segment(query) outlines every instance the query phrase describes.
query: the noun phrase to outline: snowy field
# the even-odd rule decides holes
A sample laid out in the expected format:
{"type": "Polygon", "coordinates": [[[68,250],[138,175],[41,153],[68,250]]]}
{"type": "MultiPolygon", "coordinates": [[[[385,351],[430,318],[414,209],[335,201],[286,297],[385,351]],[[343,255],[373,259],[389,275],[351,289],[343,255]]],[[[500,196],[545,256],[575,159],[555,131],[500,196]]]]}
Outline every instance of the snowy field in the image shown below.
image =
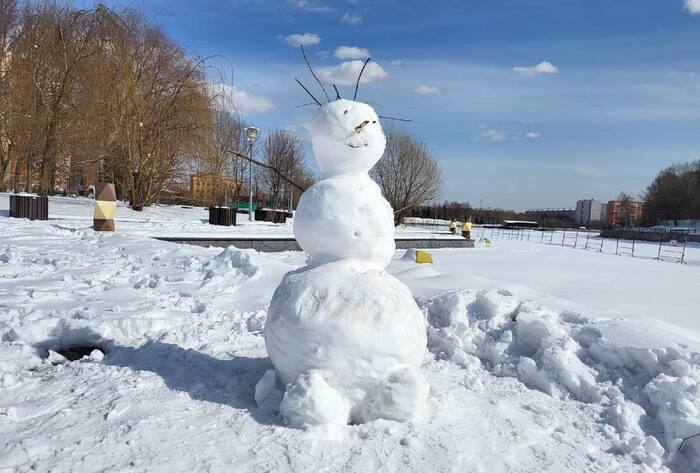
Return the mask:
{"type": "MultiPolygon", "coordinates": [[[[237,214],[237,225],[229,227],[208,225],[208,209],[203,207],[195,207],[160,205],[153,205],[140,212],[132,211],[125,202],[118,201],[115,221],[117,232],[132,235],[180,237],[200,237],[204,236],[221,237],[240,237],[293,238],[291,219],[285,224],[274,224],[269,222],[249,221],[248,214],[237,214]]],[[[56,225],[71,228],[92,228],[93,212],[96,201],[88,198],[50,197],[49,210],[49,219],[56,225]]],[[[433,229],[413,228],[401,228],[396,236],[428,238],[436,234],[433,229]]],[[[9,216],[9,193],[0,193],[0,218],[9,216]]],[[[442,232],[441,238],[450,237],[449,232],[442,232]]]]}
{"type": "MultiPolygon", "coordinates": [[[[235,227],[209,227],[205,210],[155,206],[139,214],[118,206],[116,234],[97,234],[91,230],[92,200],[51,198],[49,222],[34,222],[7,218],[7,194],[0,194],[0,471],[154,472],[253,471],[681,472],[700,471],[700,436],[682,440],[700,433],[700,269],[700,248],[689,246],[687,266],[524,241],[494,239],[491,246],[433,251],[435,265],[417,265],[398,251],[388,270],[410,287],[428,321],[428,348],[422,368],[431,386],[428,414],[420,421],[404,424],[380,420],[348,426],[333,439],[318,430],[301,431],[283,426],[278,410],[280,391],[258,406],[254,399],[254,386],[270,365],[261,334],[270,298],[284,273],[305,263],[303,253],[266,253],[179,245],[150,239],[150,235],[269,234],[291,235],[291,227],[256,222],[235,227]],[[56,352],[72,346],[100,347],[89,356],[71,363],[56,352]]],[[[400,229],[402,235],[430,234],[428,229],[400,229]]]]}

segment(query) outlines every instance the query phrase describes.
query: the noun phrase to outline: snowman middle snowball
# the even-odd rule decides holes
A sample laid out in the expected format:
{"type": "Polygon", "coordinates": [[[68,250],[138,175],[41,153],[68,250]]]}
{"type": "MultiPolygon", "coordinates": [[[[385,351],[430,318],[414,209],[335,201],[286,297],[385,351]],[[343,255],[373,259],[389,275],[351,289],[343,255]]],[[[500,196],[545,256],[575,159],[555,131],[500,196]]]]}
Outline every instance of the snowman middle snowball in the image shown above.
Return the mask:
{"type": "Polygon", "coordinates": [[[405,421],[422,415],[429,388],[419,368],[426,351],[425,319],[407,287],[383,270],[395,252],[392,208],[367,173],[382,156],[386,142],[378,117],[370,105],[341,99],[322,106],[310,127],[312,145],[322,178],[302,195],[294,220],[294,234],[309,257],[308,265],[286,275],[273,295],[264,332],[266,346],[278,377],[286,389],[279,409],[288,424],[299,427],[324,424],[343,424],[382,418],[405,421]]]}

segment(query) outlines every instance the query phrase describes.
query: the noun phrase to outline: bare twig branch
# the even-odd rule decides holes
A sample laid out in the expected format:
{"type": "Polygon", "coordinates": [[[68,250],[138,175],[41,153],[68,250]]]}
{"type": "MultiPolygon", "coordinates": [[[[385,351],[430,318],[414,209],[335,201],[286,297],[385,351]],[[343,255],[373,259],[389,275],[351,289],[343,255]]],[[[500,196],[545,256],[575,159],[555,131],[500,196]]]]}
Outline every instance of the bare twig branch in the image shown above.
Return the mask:
{"type": "Polygon", "coordinates": [[[336,93],[336,100],[340,100],[341,98],[340,94],[335,84],[332,84],[334,89],[336,93]]]}
{"type": "Polygon", "coordinates": [[[321,104],[311,93],[296,77],[295,80],[306,92],[314,101],[317,105],[321,106],[321,104]]]}
{"type": "Polygon", "coordinates": [[[413,120],[409,119],[406,119],[393,117],[378,115],[378,117],[382,119],[399,121],[406,122],[410,122],[413,120]]]}
{"type": "Polygon", "coordinates": [[[359,85],[361,78],[366,66],[371,60],[372,59],[368,57],[365,61],[359,74],[356,83],[353,97],[353,101],[355,101],[357,96],[359,85]]]}
{"type": "Polygon", "coordinates": [[[305,61],[312,75],[322,89],[327,100],[327,102],[330,102],[330,99],[327,93],[325,88],[322,83],[316,75],[312,67],[309,62],[303,46],[304,45],[300,45],[300,48],[302,52],[305,61]]]}
{"type": "Polygon", "coordinates": [[[700,437],[700,433],[698,433],[684,438],[679,446],[678,451],[679,452],[680,452],[684,445],[686,441],[696,437],[700,437]]]}
{"type": "Polygon", "coordinates": [[[310,102],[308,103],[303,104],[299,105],[297,105],[293,108],[302,108],[311,105],[313,105],[317,102],[310,102]]]}

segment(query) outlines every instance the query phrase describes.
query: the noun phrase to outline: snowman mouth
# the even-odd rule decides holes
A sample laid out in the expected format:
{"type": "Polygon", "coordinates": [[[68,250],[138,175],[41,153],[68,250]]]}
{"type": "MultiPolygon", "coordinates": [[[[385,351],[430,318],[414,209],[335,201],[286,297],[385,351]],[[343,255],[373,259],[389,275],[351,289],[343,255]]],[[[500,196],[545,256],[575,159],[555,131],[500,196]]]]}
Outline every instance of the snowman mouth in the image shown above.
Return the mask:
{"type": "Polygon", "coordinates": [[[370,146],[367,144],[357,145],[349,144],[347,145],[351,147],[352,148],[358,148],[370,146]]]}

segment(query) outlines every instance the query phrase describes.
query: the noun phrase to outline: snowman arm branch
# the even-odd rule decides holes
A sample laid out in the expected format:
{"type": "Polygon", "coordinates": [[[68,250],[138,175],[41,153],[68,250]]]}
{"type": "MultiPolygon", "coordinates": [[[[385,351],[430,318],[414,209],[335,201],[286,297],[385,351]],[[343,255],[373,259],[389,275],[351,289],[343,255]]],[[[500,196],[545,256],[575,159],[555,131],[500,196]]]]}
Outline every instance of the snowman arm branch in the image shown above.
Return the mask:
{"type": "Polygon", "coordinates": [[[307,56],[304,49],[303,45],[300,45],[301,50],[305,61],[312,75],[317,82],[320,86],[323,91],[325,96],[327,100],[327,102],[330,102],[330,99],[326,90],[322,83],[317,76],[314,71],[308,60],[307,56]]]}
{"type": "Polygon", "coordinates": [[[317,105],[321,106],[321,104],[313,95],[299,80],[295,78],[295,80],[307,93],[314,101],[317,105]]]}
{"type": "Polygon", "coordinates": [[[275,167],[261,162],[239,152],[234,150],[230,150],[231,154],[232,154],[250,162],[264,168],[272,170],[274,172],[284,180],[302,192],[306,191],[303,187],[296,183],[275,167]]]}
{"type": "Polygon", "coordinates": [[[355,101],[357,97],[358,90],[360,81],[365,68],[370,61],[372,59],[368,57],[365,61],[361,69],[356,82],[353,98],[353,101],[355,101]]]}

